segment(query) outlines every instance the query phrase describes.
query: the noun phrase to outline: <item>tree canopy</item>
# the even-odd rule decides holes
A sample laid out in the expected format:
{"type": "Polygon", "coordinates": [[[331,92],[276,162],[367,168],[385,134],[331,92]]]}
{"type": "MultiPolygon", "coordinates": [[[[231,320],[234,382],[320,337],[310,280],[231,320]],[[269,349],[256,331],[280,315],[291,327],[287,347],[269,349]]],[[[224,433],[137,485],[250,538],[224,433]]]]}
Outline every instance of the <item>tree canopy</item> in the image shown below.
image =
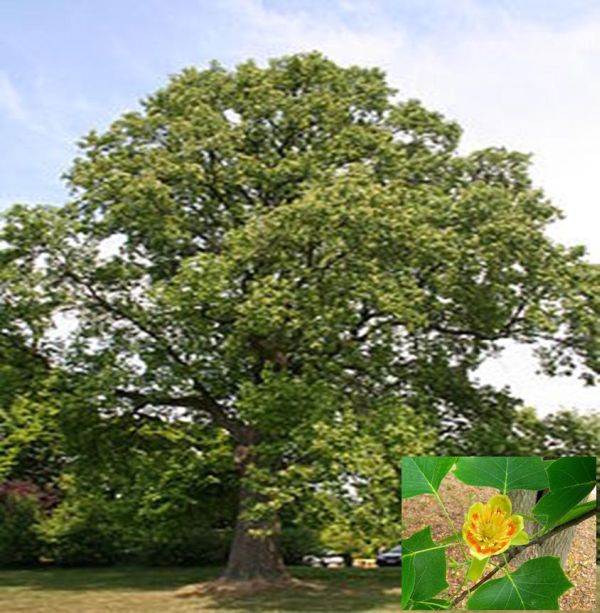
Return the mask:
{"type": "Polygon", "coordinates": [[[535,345],[543,369],[550,374],[579,373],[591,384],[597,367],[598,270],[585,260],[583,250],[556,245],[544,231],[560,214],[528,177],[529,156],[499,148],[459,154],[460,126],[413,100],[399,101],[380,70],[338,66],[316,52],[274,59],[264,68],[249,60],[230,71],[215,63],[205,70],[186,69],[103,132],[92,132],[80,142],[80,153],[66,177],[73,195],[63,207],[16,205],[5,217],[0,238],[1,335],[27,350],[30,357],[55,369],[66,411],[75,411],[89,431],[106,417],[127,415],[132,421],[185,419],[227,435],[241,482],[239,518],[226,576],[233,579],[276,578],[284,572],[277,544],[279,510],[328,479],[319,473],[321,434],[345,423],[372,436],[392,460],[404,452],[419,453],[420,435],[406,442],[407,423],[422,432],[462,418],[472,425],[505,406],[490,388],[479,389],[471,373],[509,339],[535,345]]]}

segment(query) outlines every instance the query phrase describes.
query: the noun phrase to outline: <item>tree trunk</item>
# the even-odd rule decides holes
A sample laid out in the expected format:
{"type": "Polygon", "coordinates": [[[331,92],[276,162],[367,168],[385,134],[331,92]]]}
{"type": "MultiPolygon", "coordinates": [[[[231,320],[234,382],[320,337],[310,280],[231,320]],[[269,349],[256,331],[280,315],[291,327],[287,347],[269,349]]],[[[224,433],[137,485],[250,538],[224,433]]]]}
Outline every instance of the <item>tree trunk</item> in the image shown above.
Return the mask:
{"type": "Polygon", "coordinates": [[[264,502],[264,497],[251,491],[244,481],[245,474],[252,460],[250,447],[239,447],[236,451],[236,460],[242,481],[239,494],[238,512],[232,545],[223,578],[229,581],[275,581],[287,578],[288,574],[285,567],[280,546],[280,523],[276,513],[265,519],[257,520],[247,519],[246,512],[257,502],[264,502]]]}
{"type": "Polygon", "coordinates": [[[539,548],[539,555],[544,556],[556,556],[560,558],[561,566],[566,569],[566,564],[574,536],[575,536],[576,526],[572,526],[547,539],[539,548]]]}
{"type": "MultiPolygon", "coordinates": [[[[573,539],[575,534],[576,526],[574,526],[562,531],[546,540],[541,546],[537,545],[528,548],[517,556],[514,561],[520,564],[535,557],[544,556],[556,556],[560,558],[561,566],[565,567],[573,539]]],[[[536,503],[536,491],[516,490],[508,493],[513,505],[513,512],[530,514],[532,509],[536,503]]],[[[529,521],[525,521],[525,529],[530,536],[534,531],[539,529],[538,525],[529,521]]]]}
{"type": "MultiPolygon", "coordinates": [[[[531,514],[531,510],[535,505],[537,492],[533,490],[514,490],[507,493],[511,500],[513,513],[518,513],[531,514]]],[[[538,546],[531,546],[514,558],[515,564],[521,564],[531,559],[539,556],[538,546]]],[[[537,529],[537,524],[527,519],[524,524],[524,529],[530,537],[537,529]]]]}

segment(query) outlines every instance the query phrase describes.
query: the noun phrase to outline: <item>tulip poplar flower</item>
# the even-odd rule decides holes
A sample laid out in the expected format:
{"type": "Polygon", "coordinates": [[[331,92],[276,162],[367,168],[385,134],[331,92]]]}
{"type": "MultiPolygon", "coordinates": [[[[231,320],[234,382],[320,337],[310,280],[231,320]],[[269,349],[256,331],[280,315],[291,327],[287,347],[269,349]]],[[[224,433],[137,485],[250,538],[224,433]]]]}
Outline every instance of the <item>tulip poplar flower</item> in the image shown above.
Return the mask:
{"type": "Polygon", "coordinates": [[[469,508],[462,532],[463,538],[468,547],[473,558],[467,575],[468,579],[475,581],[481,576],[490,556],[501,554],[513,545],[522,545],[529,542],[529,537],[523,529],[524,525],[523,516],[516,514],[512,514],[512,504],[507,495],[495,495],[485,504],[477,502],[469,508]]]}

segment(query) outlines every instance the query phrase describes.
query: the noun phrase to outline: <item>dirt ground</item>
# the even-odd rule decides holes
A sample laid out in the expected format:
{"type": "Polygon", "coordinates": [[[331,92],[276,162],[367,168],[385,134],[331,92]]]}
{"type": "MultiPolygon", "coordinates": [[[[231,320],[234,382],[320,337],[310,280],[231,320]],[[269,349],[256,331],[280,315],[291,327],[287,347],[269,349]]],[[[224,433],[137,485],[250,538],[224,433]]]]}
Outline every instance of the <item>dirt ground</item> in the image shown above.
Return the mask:
{"type": "MultiPolygon", "coordinates": [[[[561,610],[578,611],[596,610],[596,519],[592,518],[578,525],[565,571],[568,577],[575,586],[562,597],[560,602],[561,610]]],[[[402,518],[405,528],[405,535],[408,536],[428,525],[432,526],[433,539],[436,541],[450,535],[451,531],[447,521],[433,496],[424,495],[415,497],[402,502],[402,518]]],[[[440,494],[457,530],[461,530],[467,508],[477,500],[485,500],[498,492],[494,489],[468,486],[459,481],[450,474],[441,485],[440,494]]],[[[457,564],[451,562],[448,575],[448,581],[450,585],[450,594],[455,594],[459,590],[462,573],[457,566],[465,562],[461,547],[455,546],[449,549],[449,560],[453,557],[457,564]]]]}

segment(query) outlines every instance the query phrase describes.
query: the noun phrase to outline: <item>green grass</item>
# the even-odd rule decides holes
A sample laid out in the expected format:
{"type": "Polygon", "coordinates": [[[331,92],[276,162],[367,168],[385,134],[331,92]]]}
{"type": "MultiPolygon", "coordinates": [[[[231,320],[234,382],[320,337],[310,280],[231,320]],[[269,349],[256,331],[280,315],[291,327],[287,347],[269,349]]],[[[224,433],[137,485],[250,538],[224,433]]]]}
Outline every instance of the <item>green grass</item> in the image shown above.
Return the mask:
{"type": "Polygon", "coordinates": [[[51,569],[0,571],[0,609],[1,613],[24,612],[30,613],[153,612],[217,611],[223,612],[262,611],[266,612],[321,611],[400,611],[400,573],[398,569],[317,569],[297,567],[291,569],[293,576],[309,583],[309,587],[270,590],[236,596],[228,595],[176,598],[173,592],[184,585],[199,583],[217,578],[221,571],[217,568],[158,568],[119,567],[92,569],[51,569]]]}

